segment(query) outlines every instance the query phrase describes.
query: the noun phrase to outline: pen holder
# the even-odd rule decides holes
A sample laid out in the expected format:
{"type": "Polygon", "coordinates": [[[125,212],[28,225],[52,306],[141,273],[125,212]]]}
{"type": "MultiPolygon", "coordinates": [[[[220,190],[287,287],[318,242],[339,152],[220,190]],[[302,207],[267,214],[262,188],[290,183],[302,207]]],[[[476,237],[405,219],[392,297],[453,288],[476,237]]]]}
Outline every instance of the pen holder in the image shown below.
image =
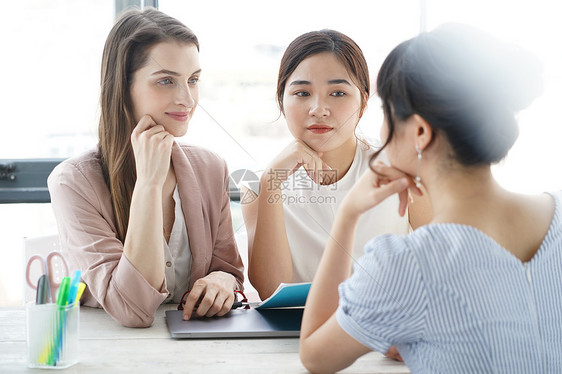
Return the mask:
{"type": "Polygon", "coordinates": [[[26,306],[27,328],[28,366],[35,368],[43,368],[62,369],[73,365],[78,362],[79,324],[79,318],[80,306],[78,302],[71,305],[59,306],[56,304],[30,304],[26,306]]]}

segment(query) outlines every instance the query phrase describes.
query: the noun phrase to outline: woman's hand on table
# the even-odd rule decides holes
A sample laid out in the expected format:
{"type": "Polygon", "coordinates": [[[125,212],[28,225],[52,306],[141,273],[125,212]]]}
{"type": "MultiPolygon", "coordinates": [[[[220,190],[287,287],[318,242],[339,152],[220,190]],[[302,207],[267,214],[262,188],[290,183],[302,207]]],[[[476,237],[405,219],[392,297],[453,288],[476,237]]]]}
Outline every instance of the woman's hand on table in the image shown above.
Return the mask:
{"type": "Polygon", "coordinates": [[[183,319],[188,320],[192,317],[203,317],[222,316],[229,312],[235,300],[235,295],[234,291],[236,286],[236,278],[231,274],[220,271],[215,271],[202,278],[198,279],[194,284],[185,302],[183,313],[183,319]]]}

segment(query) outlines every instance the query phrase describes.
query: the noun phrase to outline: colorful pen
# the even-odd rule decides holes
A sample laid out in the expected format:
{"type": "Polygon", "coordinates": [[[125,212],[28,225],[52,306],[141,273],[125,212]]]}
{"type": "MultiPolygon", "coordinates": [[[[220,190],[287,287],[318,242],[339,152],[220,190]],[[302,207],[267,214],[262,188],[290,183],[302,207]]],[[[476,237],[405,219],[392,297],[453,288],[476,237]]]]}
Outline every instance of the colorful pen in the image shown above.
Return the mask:
{"type": "Polygon", "coordinates": [[[54,344],[54,348],[51,353],[52,353],[49,361],[49,365],[54,366],[58,361],[60,353],[62,347],[63,333],[66,327],[65,314],[65,307],[68,301],[68,297],[70,286],[70,277],[63,277],[61,284],[58,291],[56,305],[57,303],[58,310],[56,334],[54,344]]]}
{"type": "Polygon", "coordinates": [[[61,284],[58,291],[56,303],[59,306],[64,306],[67,304],[69,292],[70,282],[70,278],[66,276],[62,278],[61,284]]]}
{"type": "Polygon", "coordinates": [[[78,291],[77,292],[75,301],[78,302],[79,302],[86,287],[86,284],[82,282],[80,282],[78,287],[78,291]]]}
{"type": "Polygon", "coordinates": [[[37,304],[43,304],[47,303],[49,298],[50,298],[50,291],[48,288],[49,280],[46,274],[44,274],[40,276],[40,277],[37,284],[36,303],[37,304]]]}
{"type": "Polygon", "coordinates": [[[68,304],[72,304],[75,302],[77,294],[81,276],[81,272],[80,270],[76,270],[72,279],[69,290],[68,295],[68,304]]]}

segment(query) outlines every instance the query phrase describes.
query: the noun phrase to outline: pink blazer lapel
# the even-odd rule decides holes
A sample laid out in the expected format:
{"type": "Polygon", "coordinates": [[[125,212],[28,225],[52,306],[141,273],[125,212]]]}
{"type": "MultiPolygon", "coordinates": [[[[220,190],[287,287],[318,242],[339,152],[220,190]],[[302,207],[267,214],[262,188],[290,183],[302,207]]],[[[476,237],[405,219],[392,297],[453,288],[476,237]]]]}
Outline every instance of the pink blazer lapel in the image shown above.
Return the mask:
{"type": "Polygon", "coordinates": [[[206,276],[210,265],[212,253],[212,241],[208,219],[208,215],[202,201],[202,193],[199,186],[196,175],[192,166],[192,162],[197,160],[191,160],[176,142],[172,149],[172,162],[174,166],[182,208],[186,224],[192,256],[191,278],[189,283],[191,288],[195,280],[206,276]]]}

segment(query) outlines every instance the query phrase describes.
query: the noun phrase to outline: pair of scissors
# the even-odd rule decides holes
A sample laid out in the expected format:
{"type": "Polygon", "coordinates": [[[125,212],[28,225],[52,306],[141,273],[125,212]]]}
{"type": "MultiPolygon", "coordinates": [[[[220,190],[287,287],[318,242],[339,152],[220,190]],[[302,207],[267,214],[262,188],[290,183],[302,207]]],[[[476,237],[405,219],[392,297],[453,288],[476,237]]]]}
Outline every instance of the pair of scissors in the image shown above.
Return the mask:
{"type": "MultiPolygon", "coordinates": [[[[46,281],[41,282],[43,286],[50,290],[47,293],[47,298],[46,302],[56,302],[56,294],[63,278],[64,277],[69,275],[69,266],[61,253],[57,251],[53,251],[48,254],[46,258],[40,255],[33,255],[28,260],[26,268],[26,279],[27,283],[32,289],[37,290],[37,279],[34,283],[30,278],[32,274],[32,266],[34,262],[38,262],[41,267],[41,274],[45,275],[46,281]]],[[[42,290],[38,290],[38,295],[44,291],[42,290]]]]}

